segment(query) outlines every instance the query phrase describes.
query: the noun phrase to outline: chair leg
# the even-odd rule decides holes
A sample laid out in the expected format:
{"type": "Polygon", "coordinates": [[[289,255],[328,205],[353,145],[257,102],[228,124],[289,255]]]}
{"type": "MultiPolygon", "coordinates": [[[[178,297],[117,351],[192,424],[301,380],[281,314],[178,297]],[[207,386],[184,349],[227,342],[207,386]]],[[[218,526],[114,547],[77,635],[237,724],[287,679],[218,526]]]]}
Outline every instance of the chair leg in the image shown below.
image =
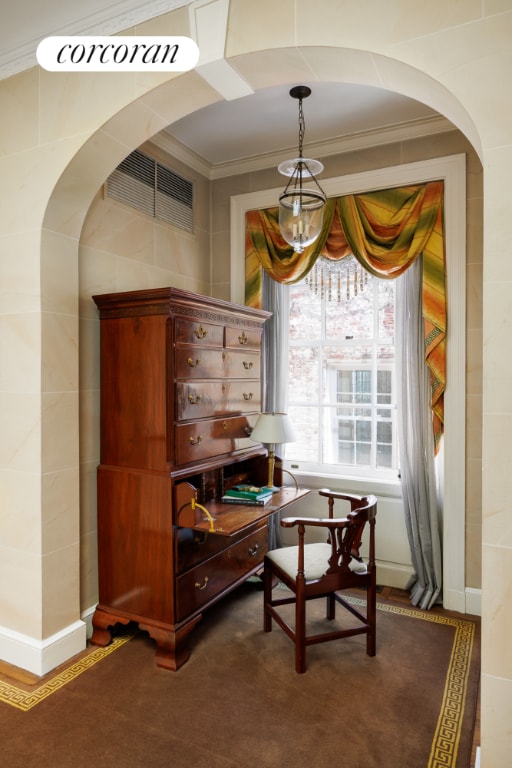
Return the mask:
{"type": "Polygon", "coordinates": [[[271,604],[272,596],[272,587],[273,575],[272,570],[267,564],[264,569],[264,576],[263,580],[264,586],[264,631],[269,633],[272,629],[272,618],[266,607],[271,604]]]}
{"type": "Polygon", "coordinates": [[[336,603],[335,598],[333,593],[330,594],[326,596],[326,602],[327,603],[326,610],[326,618],[329,620],[335,620],[335,611],[336,603]]]}
{"type": "Polygon", "coordinates": [[[300,674],[306,672],[306,647],[305,643],[306,635],[306,604],[304,588],[304,581],[299,578],[297,580],[295,621],[295,671],[300,674]]]}

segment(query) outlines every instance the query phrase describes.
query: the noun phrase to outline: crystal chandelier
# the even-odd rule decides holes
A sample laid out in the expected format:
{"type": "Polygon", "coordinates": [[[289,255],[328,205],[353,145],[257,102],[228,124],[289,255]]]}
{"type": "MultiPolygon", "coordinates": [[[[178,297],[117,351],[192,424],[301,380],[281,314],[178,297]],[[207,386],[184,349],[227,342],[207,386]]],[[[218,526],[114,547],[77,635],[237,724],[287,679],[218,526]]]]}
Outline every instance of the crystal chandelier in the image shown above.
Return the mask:
{"type": "Polygon", "coordinates": [[[303,85],[292,88],[289,93],[291,97],[299,100],[299,136],[298,157],[281,163],[278,167],[280,173],[290,178],[279,199],[279,225],[282,236],[298,253],[302,253],[305,247],[314,242],[319,235],[321,230],[326,196],[316,179],[314,174],[323,171],[323,166],[319,161],[303,158],[303,142],[305,130],[305,124],[302,105],[302,101],[311,94],[311,89],[303,85]],[[312,181],[315,186],[304,187],[304,183],[312,181]]]}
{"type": "Polygon", "coordinates": [[[313,294],[330,302],[334,301],[340,305],[344,300],[349,301],[352,297],[356,297],[365,290],[371,277],[352,254],[341,259],[335,260],[320,256],[311,270],[305,278],[305,282],[313,294]]]}

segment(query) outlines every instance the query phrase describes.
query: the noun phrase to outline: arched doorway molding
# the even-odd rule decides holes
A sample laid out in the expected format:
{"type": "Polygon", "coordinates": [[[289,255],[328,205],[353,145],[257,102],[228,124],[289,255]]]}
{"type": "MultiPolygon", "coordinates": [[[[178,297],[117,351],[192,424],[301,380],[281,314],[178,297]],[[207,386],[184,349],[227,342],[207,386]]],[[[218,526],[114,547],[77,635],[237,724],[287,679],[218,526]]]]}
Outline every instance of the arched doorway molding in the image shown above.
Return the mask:
{"type": "MultiPolygon", "coordinates": [[[[78,319],[78,251],[81,228],[89,207],[98,189],[112,170],[127,154],[174,121],[219,99],[219,95],[213,88],[205,89],[203,80],[195,71],[175,77],[136,98],[100,126],[74,155],[61,175],[48,200],[43,223],[41,242],[41,270],[58,239],[63,245],[68,258],[74,266],[67,273],[65,287],[61,284],[53,295],[51,286],[47,287],[47,306],[58,305],[60,291],[75,297],[78,319]]],[[[386,88],[411,97],[428,105],[447,118],[467,136],[481,157],[480,139],[472,119],[454,95],[430,76],[407,64],[376,53],[329,47],[304,46],[272,49],[272,66],[270,66],[268,51],[253,51],[227,60],[254,90],[298,81],[303,79],[325,81],[350,82],[386,88]]],[[[75,510],[79,517],[79,487],[69,491],[74,496],[68,500],[67,508],[75,510]]],[[[74,436],[77,457],[79,435],[74,436]]],[[[79,423],[77,398],[75,424],[79,423]]],[[[75,363],[78,370],[78,348],[75,363]]]]}

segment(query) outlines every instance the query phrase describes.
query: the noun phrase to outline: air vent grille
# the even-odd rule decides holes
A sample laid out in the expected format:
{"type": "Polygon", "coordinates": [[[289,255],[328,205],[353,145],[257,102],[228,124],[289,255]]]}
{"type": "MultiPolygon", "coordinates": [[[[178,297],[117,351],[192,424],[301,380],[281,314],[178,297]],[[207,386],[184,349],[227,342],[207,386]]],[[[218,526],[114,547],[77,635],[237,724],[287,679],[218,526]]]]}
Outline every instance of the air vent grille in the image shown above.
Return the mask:
{"type": "Polygon", "coordinates": [[[138,150],[136,150],[125,158],[107,180],[107,196],[120,201],[146,214],[192,233],[194,232],[193,206],[193,187],[192,183],[138,150]]]}

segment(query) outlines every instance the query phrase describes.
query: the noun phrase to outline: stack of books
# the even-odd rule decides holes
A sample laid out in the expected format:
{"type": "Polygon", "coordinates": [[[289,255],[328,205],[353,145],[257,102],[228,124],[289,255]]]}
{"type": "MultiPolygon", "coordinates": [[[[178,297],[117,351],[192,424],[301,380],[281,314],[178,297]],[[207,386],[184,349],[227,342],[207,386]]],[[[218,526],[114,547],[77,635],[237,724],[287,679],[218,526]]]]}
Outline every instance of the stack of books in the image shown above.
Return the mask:
{"type": "Polygon", "coordinates": [[[272,488],[260,487],[249,485],[238,485],[226,491],[222,498],[223,503],[245,504],[250,505],[264,506],[272,499],[272,488]]]}

